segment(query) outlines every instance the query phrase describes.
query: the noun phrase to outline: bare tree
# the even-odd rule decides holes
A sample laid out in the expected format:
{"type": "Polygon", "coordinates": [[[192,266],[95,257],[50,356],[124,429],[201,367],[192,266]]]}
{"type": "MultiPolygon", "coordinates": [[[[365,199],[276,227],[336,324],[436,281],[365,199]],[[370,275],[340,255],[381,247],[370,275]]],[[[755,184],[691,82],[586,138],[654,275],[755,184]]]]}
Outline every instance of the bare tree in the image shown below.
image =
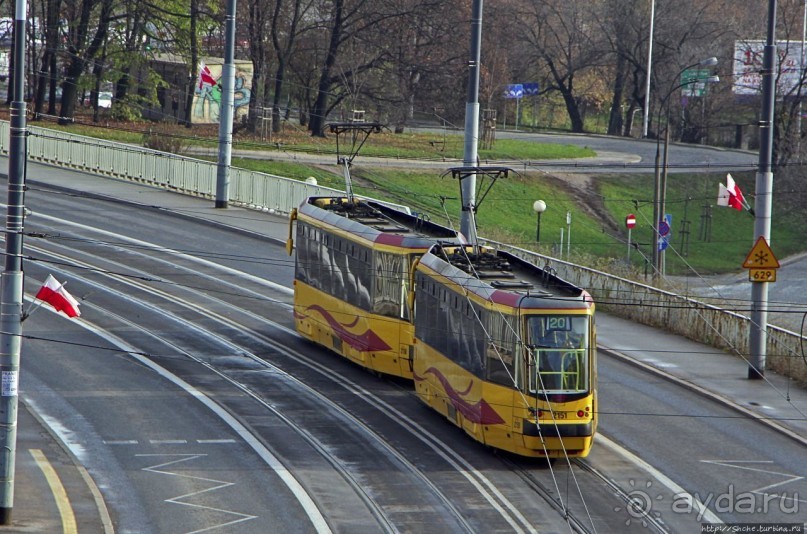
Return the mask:
{"type": "Polygon", "coordinates": [[[583,116],[576,81],[586,70],[599,66],[604,60],[606,53],[599,39],[599,32],[595,32],[599,8],[603,2],[587,0],[524,0],[516,14],[515,21],[521,28],[530,47],[528,53],[546,74],[547,85],[561,94],[574,132],[584,131],[583,116]]]}
{"type": "Polygon", "coordinates": [[[59,14],[61,7],[61,0],[47,0],[45,8],[45,16],[44,20],[45,32],[44,50],[40,62],[39,72],[37,77],[36,90],[33,111],[35,119],[42,114],[47,93],[48,107],[47,114],[56,115],[56,88],[58,80],[57,55],[59,44],[59,14]]]}
{"type": "Polygon", "coordinates": [[[375,37],[387,41],[392,60],[381,65],[374,84],[367,88],[373,92],[368,96],[390,111],[386,114],[394,125],[396,132],[402,132],[406,124],[413,119],[419,96],[426,100],[422,103],[427,105],[440,95],[428,90],[437,87],[453,86],[452,79],[462,78],[468,55],[467,51],[453,45],[460,40],[468,41],[469,24],[467,24],[468,11],[453,3],[440,0],[411,0],[401,3],[400,18],[396,18],[381,26],[375,37]]]}
{"type": "MultiPolygon", "coordinates": [[[[246,24],[249,43],[248,48],[248,53],[253,65],[252,94],[249,105],[248,122],[248,129],[255,133],[258,129],[258,122],[261,115],[259,108],[265,104],[264,83],[268,70],[267,45],[264,37],[267,33],[268,21],[272,9],[270,0],[247,0],[248,14],[246,24]]],[[[284,0],[275,0],[275,4],[282,4],[284,0]]]]}
{"type": "Polygon", "coordinates": [[[272,115],[273,132],[279,132],[281,127],[281,104],[284,93],[288,65],[296,49],[297,39],[309,29],[307,25],[301,28],[302,22],[309,18],[308,15],[314,5],[312,0],[292,0],[285,2],[281,0],[276,0],[276,3],[271,26],[271,40],[277,63],[274,80],[272,115]]]}
{"type": "Polygon", "coordinates": [[[332,0],[326,15],[322,20],[323,29],[327,29],[327,43],[323,50],[324,60],[321,64],[308,128],[313,136],[324,136],[326,119],[330,111],[344,99],[346,94],[340,91],[340,80],[375,69],[384,61],[390,59],[389,50],[381,43],[365,40],[363,35],[379,25],[401,16],[401,11],[394,1],[346,0],[332,0]],[[353,40],[365,46],[361,49],[365,60],[346,68],[341,69],[336,68],[338,57],[344,44],[353,40]]]}
{"type": "Polygon", "coordinates": [[[80,77],[84,74],[88,64],[93,60],[101,49],[107,37],[109,22],[113,12],[114,0],[102,0],[98,2],[92,0],[66,1],[65,6],[70,15],[66,19],[72,21],[67,30],[67,57],[59,123],[69,123],[74,116],[80,77]]]}

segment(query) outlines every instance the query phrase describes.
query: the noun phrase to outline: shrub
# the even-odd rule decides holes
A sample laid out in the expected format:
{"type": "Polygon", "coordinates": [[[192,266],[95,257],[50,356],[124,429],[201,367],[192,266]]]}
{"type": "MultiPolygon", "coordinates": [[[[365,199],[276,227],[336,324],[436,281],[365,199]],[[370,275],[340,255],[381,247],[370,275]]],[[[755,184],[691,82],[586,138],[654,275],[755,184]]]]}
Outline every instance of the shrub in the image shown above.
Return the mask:
{"type": "Polygon", "coordinates": [[[172,132],[169,126],[164,124],[158,124],[151,127],[148,131],[143,134],[143,146],[154,150],[179,154],[187,151],[188,146],[187,141],[184,137],[172,132]]]}

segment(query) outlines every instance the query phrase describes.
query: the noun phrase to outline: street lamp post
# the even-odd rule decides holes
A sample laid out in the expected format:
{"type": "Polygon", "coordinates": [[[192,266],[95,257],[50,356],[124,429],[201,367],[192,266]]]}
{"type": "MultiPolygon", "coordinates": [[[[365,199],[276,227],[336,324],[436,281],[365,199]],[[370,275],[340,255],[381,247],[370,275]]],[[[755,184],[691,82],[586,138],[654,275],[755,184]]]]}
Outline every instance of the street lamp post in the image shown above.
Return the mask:
{"type": "Polygon", "coordinates": [[[533,210],[536,212],[537,216],[536,242],[540,242],[540,236],[541,218],[542,214],[546,209],[546,205],[545,201],[541,200],[536,200],[533,204],[533,210]]]}
{"type": "MultiPolygon", "coordinates": [[[[704,79],[689,79],[677,84],[668,91],[662,99],[658,109],[656,126],[660,128],[662,111],[665,115],[664,148],[662,165],[661,138],[660,131],[656,135],[656,150],[654,168],[655,167],[653,216],[654,232],[653,255],[654,277],[664,274],[664,250],[660,248],[662,236],[660,223],[665,216],[666,188],[670,131],[669,130],[669,98],[679,89],[697,82],[714,83],[719,82],[719,77],[715,75],[704,79]]],[[[711,57],[688,66],[677,73],[676,80],[687,70],[697,66],[713,66],[717,64],[717,58],[711,57]]]]}
{"type": "Polygon", "coordinates": [[[652,54],[654,34],[655,4],[655,0],[651,0],[651,5],[650,22],[648,48],[647,69],[645,84],[645,92],[643,112],[643,123],[642,138],[646,138],[648,134],[649,108],[650,102],[651,69],[652,67],[652,54]]]}

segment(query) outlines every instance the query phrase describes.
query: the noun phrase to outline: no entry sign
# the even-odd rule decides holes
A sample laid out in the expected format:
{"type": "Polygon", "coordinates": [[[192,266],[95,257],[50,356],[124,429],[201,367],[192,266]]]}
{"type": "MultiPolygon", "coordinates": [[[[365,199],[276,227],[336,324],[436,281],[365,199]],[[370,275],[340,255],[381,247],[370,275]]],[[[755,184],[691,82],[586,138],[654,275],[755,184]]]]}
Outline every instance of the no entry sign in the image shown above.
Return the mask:
{"type": "Polygon", "coordinates": [[[626,216],[625,223],[627,229],[632,229],[636,224],[636,219],[634,214],[630,214],[626,216]]]}

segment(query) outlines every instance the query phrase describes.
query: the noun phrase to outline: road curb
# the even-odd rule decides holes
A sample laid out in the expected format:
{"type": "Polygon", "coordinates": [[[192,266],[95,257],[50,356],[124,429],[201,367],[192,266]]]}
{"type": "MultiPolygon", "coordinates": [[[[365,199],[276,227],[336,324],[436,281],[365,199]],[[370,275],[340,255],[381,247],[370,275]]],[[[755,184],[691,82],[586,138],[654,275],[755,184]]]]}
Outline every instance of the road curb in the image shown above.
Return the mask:
{"type": "Polygon", "coordinates": [[[626,355],[614,349],[599,345],[598,350],[609,356],[653,374],[659,377],[672,382],[711,400],[721,403],[725,406],[769,427],[802,445],[807,447],[807,438],[786,427],[747,408],[719,394],[708,390],[692,382],[626,355]]]}
{"type": "Polygon", "coordinates": [[[27,411],[51,437],[68,456],[82,479],[93,496],[94,503],[104,530],[104,534],[115,534],[115,529],[110,514],[102,493],[92,477],[74,454],[57,433],[55,433],[34,408],[24,400],[20,398],[20,401],[24,406],[27,411]]]}
{"type": "MultiPolygon", "coordinates": [[[[263,239],[285,247],[285,241],[268,235],[200,216],[180,212],[167,208],[152,205],[118,197],[99,193],[83,191],[66,186],[62,186],[28,179],[28,184],[53,190],[74,194],[79,193],[84,196],[106,201],[149,209],[187,220],[214,227],[222,228],[259,239],[263,239]]],[[[140,183],[121,180],[124,184],[128,184],[154,188],[157,191],[183,196],[182,193],[175,193],[159,187],[140,183]]],[[[258,212],[241,206],[231,206],[234,208],[258,212]]],[[[5,176],[0,173],[0,177],[5,176]]]]}

